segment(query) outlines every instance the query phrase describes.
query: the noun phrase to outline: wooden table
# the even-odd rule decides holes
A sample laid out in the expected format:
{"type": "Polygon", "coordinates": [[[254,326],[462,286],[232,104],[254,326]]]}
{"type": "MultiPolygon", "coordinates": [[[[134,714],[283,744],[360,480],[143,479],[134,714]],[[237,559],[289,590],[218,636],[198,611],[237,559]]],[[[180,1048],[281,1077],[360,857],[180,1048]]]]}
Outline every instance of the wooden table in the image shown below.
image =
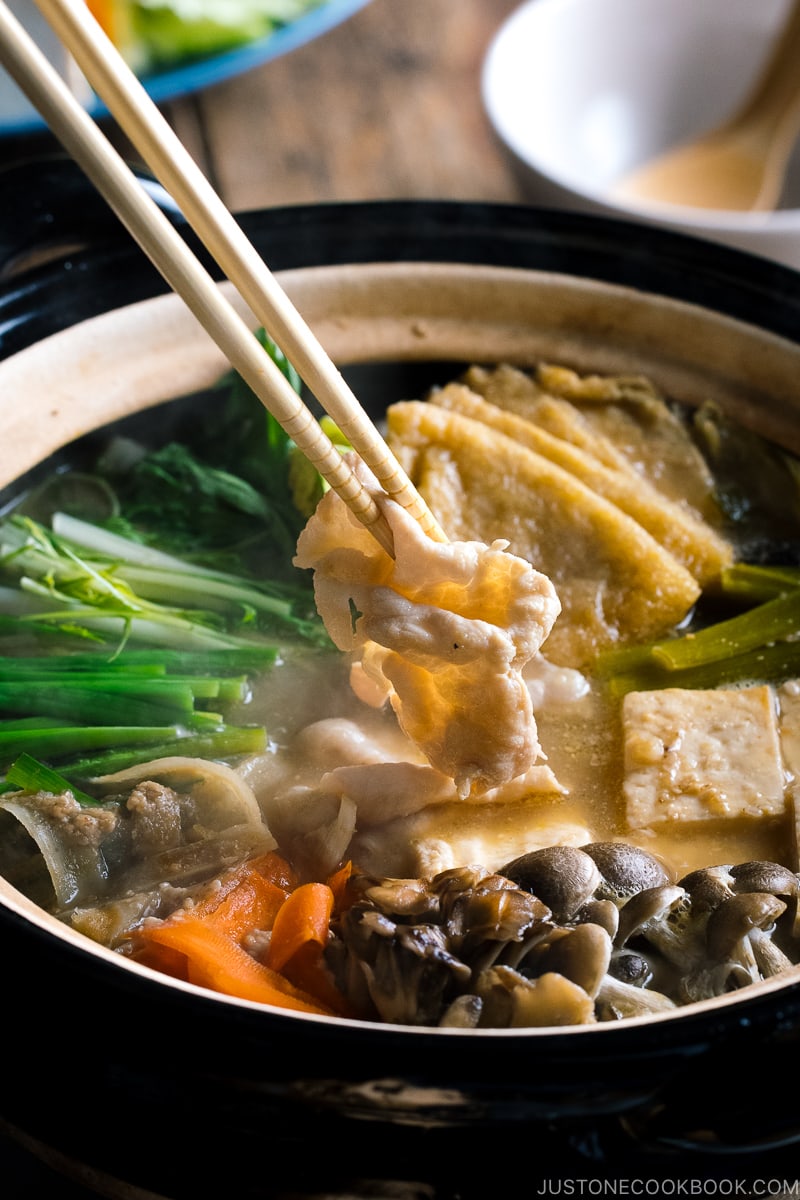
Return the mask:
{"type": "MultiPolygon", "coordinates": [[[[314,42],[232,80],[162,106],[166,116],[232,211],[240,211],[294,203],[389,198],[457,199],[514,202],[527,198],[481,107],[480,68],[491,37],[520,0],[373,0],[364,8],[314,42]]],[[[0,140],[0,165],[54,149],[53,138],[46,133],[0,140]]],[[[110,120],[103,125],[117,145],[126,150],[125,140],[110,120]]]]}

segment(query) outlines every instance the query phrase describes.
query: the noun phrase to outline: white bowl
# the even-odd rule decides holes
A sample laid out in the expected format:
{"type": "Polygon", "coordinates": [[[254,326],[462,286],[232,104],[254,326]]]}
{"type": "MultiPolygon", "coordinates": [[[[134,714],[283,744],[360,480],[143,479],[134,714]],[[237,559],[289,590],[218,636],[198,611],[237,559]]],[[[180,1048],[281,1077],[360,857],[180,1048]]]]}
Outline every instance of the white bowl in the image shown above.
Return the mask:
{"type": "Polygon", "coordinates": [[[730,114],[755,79],[789,7],[788,0],[588,0],[526,0],[496,33],[485,59],[482,80],[484,105],[494,129],[520,166],[536,203],[633,218],[727,244],[800,268],[800,145],[793,155],[780,208],[771,213],[742,213],[638,202],[613,194],[622,177],[665,149],[710,128],[730,114]]]}

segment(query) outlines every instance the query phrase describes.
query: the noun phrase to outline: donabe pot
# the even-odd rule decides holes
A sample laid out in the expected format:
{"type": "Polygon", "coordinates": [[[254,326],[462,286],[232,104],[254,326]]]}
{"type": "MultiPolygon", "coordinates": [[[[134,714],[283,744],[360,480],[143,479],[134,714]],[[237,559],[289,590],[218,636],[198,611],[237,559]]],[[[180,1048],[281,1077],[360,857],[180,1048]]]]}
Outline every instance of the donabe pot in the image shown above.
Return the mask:
{"type": "MultiPolygon", "coordinates": [[[[294,1015],[215,995],[162,978],[80,938],[0,883],[0,925],[8,1022],[0,1111],[6,1129],[108,1195],[130,1195],[135,1188],[180,1200],[226,1195],[246,1198],[308,1193],[379,1195],[402,1184],[401,1194],[478,1195],[487,1177],[533,1194],[551,1180],[592,1176],[742,1178],[787,1171],[800,1130],[800,1107],[792,1098],[800,1065],[800,980],[793,975],[656,1019],[552,1030],[436,1031],[294,1015]]],[[[287,208],[242,214],[242,226],[364,400],[379,406],[467,362],[565,361],[583,370],[644,372],[678,401],[716,400],[737,418],[800,451],[800,275],[732,250],[628,223],[519,207],[443,202],[381,202],[287,208]]],[[[0,191],[0,227],[7,276],[0,292],[0,486],[8,497],[44,463],[71,458],[94,429],[124,418],[162,422],[165,401],[213,382],[226,366],[217,350],[67,163],[18,170],[0,191]]]]}

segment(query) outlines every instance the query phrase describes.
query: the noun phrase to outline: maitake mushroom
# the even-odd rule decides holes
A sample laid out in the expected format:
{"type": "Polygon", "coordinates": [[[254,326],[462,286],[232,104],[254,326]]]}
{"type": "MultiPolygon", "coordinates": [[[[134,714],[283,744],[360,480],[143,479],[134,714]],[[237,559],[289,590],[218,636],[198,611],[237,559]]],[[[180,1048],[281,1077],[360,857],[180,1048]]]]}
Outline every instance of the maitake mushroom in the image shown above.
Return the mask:
{"type": "Polygon", "coordinates": [[[360,1015],[397,1023],[468,1028],[569,1025],[647,1016],[744,986],[793,968],[800,954],[795,938],[800,883],[796,874],[774,862],[757,862],[707,867],[674,882],[661,861],[641,848],[619,842],[597,842],[580,847],[552,846],[525,854],[494,873],[475,865],[443,872],[432,879],[382,879],[356,874],[351,882],[351,903],[338,920],[327,956],[338,983],[360,1015]]]}

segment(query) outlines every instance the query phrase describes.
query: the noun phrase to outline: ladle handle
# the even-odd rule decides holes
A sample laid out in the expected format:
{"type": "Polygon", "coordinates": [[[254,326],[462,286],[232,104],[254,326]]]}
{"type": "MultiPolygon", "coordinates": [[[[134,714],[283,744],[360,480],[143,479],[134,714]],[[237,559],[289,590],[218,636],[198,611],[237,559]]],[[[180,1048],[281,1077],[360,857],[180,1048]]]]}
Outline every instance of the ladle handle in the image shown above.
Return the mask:
{"type": "Polygon", "coordinates": [[[795,0],[778,35],[768,58],[737,119],[737,124],[751,126],[772,131],[780,128],[784,121],[794,115],[800,107],[800,0],[795,0]]]}

